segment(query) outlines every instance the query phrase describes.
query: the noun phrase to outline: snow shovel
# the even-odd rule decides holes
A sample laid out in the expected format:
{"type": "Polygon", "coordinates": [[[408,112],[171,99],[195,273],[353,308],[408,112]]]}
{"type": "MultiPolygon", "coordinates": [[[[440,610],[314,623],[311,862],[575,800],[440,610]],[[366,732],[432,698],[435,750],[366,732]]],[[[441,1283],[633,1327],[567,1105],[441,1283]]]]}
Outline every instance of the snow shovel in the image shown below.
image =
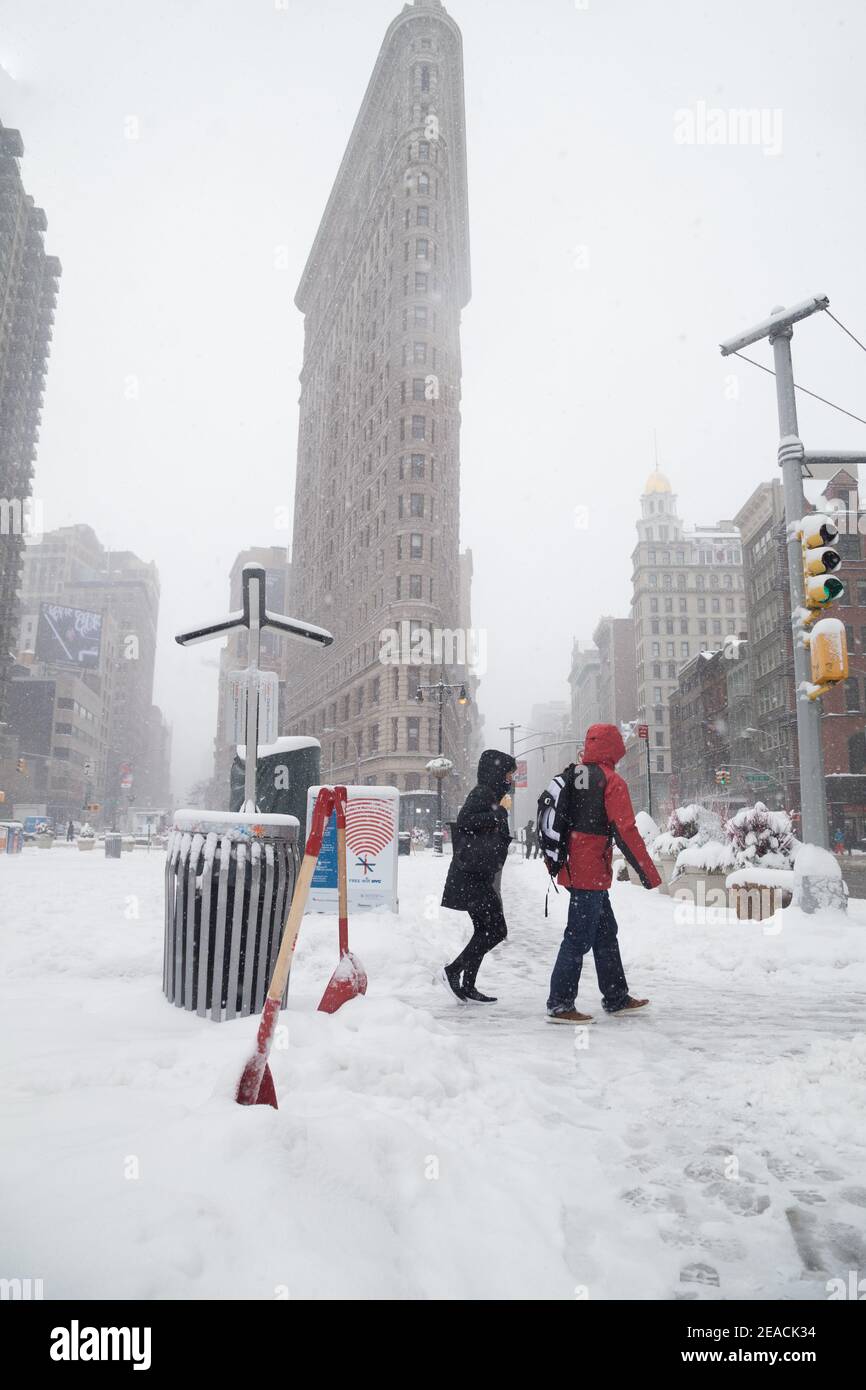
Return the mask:
{"type": "Polygon", "coordinates": [[[256,1050],[246,1064],[237,1089],[236,1102],[242,1105],[266,1104],[278,1109],[276,1094],[268,1060],[293,953],[311,882],[321,849],[324,832],[334,804],[334,792],[327,787],[319,791],[313,810],[311,827],[276,962],[257,1033],[256,1050]]]}
{"type": "Polygon", "coordinates": [[[348,1000],[366,992],[368,980],[364,967],[357,958],[350,953],[348,942],[347,875],[346,821],[347,787],[336,787],[334,791],[337,841],[339,936],[339,962],[328,984],[318,1007],[318,1011],[334,1013],[348,1000]]]}

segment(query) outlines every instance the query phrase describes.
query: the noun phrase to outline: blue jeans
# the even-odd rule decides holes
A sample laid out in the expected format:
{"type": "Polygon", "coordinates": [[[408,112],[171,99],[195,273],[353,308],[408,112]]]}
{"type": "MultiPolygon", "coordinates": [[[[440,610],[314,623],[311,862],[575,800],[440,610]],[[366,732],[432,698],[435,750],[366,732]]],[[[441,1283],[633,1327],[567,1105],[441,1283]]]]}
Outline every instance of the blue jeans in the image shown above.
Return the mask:
{"type": "Polygon", "coordinates": [[[550,1013],[566,1012],[574,1009],[581,973],[583,956],[592,950],[604,1010],[610,1012],[621,1008],[628,998],[628,988],[617,941],[617,924],[607,891],[577,889],[571,892],[567,925],[552,974],[547,1008],[550,1013]]]}

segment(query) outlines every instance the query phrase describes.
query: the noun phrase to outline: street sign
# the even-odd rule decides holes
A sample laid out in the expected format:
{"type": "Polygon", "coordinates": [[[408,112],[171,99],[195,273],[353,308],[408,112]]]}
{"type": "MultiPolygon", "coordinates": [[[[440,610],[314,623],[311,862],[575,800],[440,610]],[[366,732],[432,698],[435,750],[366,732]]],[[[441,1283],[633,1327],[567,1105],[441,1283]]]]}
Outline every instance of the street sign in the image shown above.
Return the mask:
{"type": "Polygon", "coordinates": [[[648,740],[648,724],[637,724],[637,735],[639,739],[648,740]]]}
{"type": "Polygon", "coordinates": [[[764,773],[746,772],[744,775],[744,780],[749,783],[762,784],[770,782],[770,775],[764,773]]]}

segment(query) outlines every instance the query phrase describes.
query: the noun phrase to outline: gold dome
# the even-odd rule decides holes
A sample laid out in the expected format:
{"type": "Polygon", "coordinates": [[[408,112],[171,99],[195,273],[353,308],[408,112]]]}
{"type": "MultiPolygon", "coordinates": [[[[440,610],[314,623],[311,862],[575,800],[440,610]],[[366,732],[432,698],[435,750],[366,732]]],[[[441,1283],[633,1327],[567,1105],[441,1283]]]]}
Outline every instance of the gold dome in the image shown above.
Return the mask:
{"type": "Polygon", "coordinates": [[[663,493],[672,494],[672,489],[667,477],[657,469],[650,474],[644,489],[644,495],[656,493],[663,493]]]}

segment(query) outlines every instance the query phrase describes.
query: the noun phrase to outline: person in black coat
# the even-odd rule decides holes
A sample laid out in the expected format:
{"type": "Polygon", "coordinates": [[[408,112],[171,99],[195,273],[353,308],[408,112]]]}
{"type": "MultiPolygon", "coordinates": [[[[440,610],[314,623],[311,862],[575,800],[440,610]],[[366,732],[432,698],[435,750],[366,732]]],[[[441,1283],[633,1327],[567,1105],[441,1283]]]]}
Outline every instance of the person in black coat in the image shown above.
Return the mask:
{"type": "Polygon", "coordinates": [[[497,1002],[476,990],[476,979],[483,957],[506,937],[507,931],[501,898],[494,881],[505,862],[511,838],[508,823],[509,792],[516,769],[516,760],[506,753],[488,748],[481,755],[478,767],[478,783],[466,799],[454,825],[452,858],[444,888],[441,906],[468,912],[474,929],[469,943],[451,964],[444,967],[441,977],[460,1001],[497,1002]]]}
{"type": "Polygon", "coordinates": [[[536,832],[535,821],[528,820],[524,829],[524,840],[525,846],[524,857],[528,859],[532,854],[534,849],[537,855],[536,832]]]}

